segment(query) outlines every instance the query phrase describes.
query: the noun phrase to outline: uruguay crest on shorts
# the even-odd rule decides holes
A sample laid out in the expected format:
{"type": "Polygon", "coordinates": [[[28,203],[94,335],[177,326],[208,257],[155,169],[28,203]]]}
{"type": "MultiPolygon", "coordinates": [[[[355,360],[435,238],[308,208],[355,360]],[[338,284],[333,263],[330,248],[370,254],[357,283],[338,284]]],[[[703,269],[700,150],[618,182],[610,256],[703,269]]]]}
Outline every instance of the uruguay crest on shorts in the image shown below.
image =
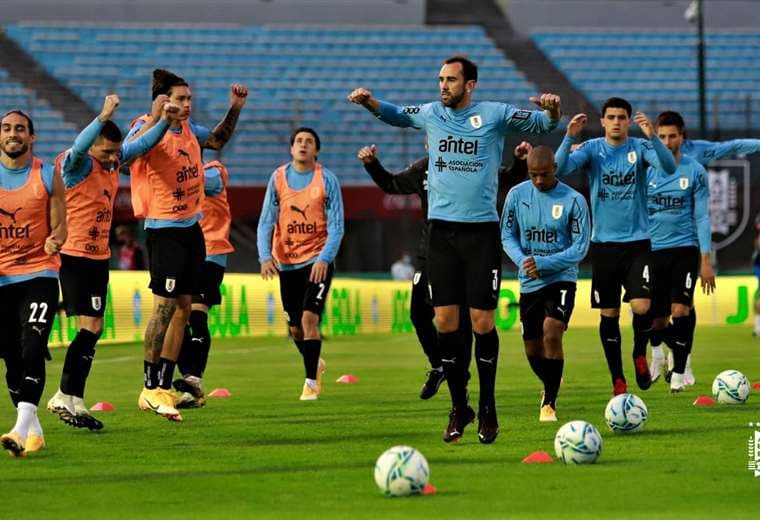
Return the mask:
{"type": "Polygon", "coordinates": [[[98,311],[100,310],[102,305],[102,301],[100,296],[92,296],[91,299],[91,305],[93,309],[93,310],[98,311]]]}
{"type": "Polygon", "coordinates": [[[166,278],[165,285],[165,287],[166,291],[170,293],[173,292],[176,286],[176,279],[174,278],[166,278]]]}

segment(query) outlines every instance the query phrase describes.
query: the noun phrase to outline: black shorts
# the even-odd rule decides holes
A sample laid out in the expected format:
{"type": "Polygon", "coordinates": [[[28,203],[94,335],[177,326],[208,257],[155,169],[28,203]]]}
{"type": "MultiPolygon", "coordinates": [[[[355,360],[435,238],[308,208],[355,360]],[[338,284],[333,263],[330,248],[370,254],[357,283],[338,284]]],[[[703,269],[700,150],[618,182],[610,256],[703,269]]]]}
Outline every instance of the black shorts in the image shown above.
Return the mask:
{"type": "Polygon", "coordinates": [[[698,247],[679,247],[653,251],[652,255],[655,280],[652,296],[651,311],[654,317],[665,317],[671,315],[671,303],[682,304],[690,307],[693,302],[693,297],[700,266],[700,253],[698,247]]]}
{"type": "Polygon", "coordinates": [[[203,274],[203,266],[206,256],[204,236],[198,223],[186,228],[148,228],[146,232],[150,274],[151,278],[149,287],[155,295],[171,298],[175,298],[181,295],[192,295],[201,293],[203,274]]]}
{"type": "Polygon", "coordinates": [[[17,359],[21,354],[23,331],[26,326],[44,339],[46,345],[57,313],[59,292],[57,278],[37,277],[26,281],[0,286],[0,321],[3,331],[3,338],[0,342],[0,357],[12,356],[17,359]]]}
{"type": "Polygon", "coordinates": [[[205,261],[203,265],[203,274],[201,282],[201,288],[199,293],[193,295],[192,302],[205,305],[209,307],[221,304],[221,293],[220,289],[222,284],[226,268],[212,261],[205,261]]]}
{"type": "Polygon", "coordinates": [[[501,279],[501,244],[499,224],[495,222],[477,223],[463,223],[431,220],[428,261],[427,266],[433,306],[460,305],[465,304],[472,309],[493,310],[497,305],[501,279]]]}
{"type": "Polygon", "coordinates": [[[330,263],[326,278],[322,283],[316,284],[309,280],[312,264],[295,270],[280,271],[279,275],[280,285],[280,294],[287,321],[290,326],[296,327],[301,326],[302,315],[304,311],[309,311],[321,316],[328,296],[333,274],[334,266],[330,263]]]}
{"type": "Polygon", "coordinates": [[[592,279],[591,304],[592,308],[620,308],[621,287],[625,287],[624,302],[639,298],[651,298],[651,291],[654,284],[654,275],[651,263],[651,255],[650,244],[648,240],[623,243],[591,243],[590,249],[592,268],[592,279]]]}
{"type": "Polygon", "coordinates": [[[545,318],[552,318],[563,322],[566,329],[574,308],[576,286],[575,282],[556,282],[533,292],[520,294],[520,318],[522,325],[522,336],[524,340],[533,340],[543,337],[543,326],[545,318]]]}
{"type": "Polygon", "coordinates": [[[60,282],[64,306],[67,316],[79,316],[102,317],[105,311],[109,278],[109,260],[95,260],[83,257],[61,254],[60,282]]]}

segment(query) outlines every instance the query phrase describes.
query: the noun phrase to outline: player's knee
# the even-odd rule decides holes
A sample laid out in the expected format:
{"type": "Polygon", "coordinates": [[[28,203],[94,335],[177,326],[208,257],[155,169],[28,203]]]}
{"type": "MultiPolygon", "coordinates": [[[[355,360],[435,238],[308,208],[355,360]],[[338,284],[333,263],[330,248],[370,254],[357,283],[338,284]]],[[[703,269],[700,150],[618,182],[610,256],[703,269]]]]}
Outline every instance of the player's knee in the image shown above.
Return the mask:
{"type": "Polygon", "coordinates": [[[673,317],[684,317],[690,315],[690,307],[686,305],[680,304],[673,304],[671,307],[671,313],[673,317]]]}
{"type": "Polygon", "coordinates": [[[80,328],[86,330],[91,333],[95,335],[99,338],[102,334],[104,323],[104,319],[96,317],[80,317],[80,328]]]}
{"type": "Polygon", "coordinates": [[[650,309],[651,305],[651,300],[641,298],[643,299],[635,299],[630,302],[631,309],[634,314],[640,315],[644,315],[648,313],[650,309]]]}
{"type": "Polygon", "coordinates": [[[302,317],[302,328],[304,336],[309,338],[318,337],[319,333],[319,325],[320,319],[318,314],[308,311],[304,311],[302,317]]]}
{"type": "Polygon", "coordinates": [[[457,331],[459,327],[459,317],[456,311],[453,312],[438,310],[435,313],[435,325],[439,332],[445,333],[449,333],[457,331]]]}
{"type": "Polygon", "coordinates": [[[495,328],[495,319],[494,312],[490,311],[475,311],[471,313],[473,331],[478,334],[486,334],[495,328]]]}
{"type": "Polygon", "coordinates": [[[602,308],[604,309],[600,309],[600,316],[603,318],[619,318],[620,313],[620,309],[618,308],[602,308]]]}
{"type": "Polygon", "coordinates": [[[560,343],[564,332],[564,323],[555,319],[547,318],[549,319],[544,320],[543,327],[544,342],[554,345],[560,343]]]}

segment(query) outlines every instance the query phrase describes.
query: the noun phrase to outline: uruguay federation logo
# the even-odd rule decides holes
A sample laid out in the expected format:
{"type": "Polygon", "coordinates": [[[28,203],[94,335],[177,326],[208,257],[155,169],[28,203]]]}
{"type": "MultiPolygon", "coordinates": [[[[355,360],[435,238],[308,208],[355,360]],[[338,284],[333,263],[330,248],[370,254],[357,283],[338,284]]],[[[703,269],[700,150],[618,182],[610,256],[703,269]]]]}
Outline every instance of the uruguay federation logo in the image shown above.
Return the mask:
{"type": "Polygon", "coordinates": [[[636,164],[637,160],[637,155],[635,151],[628,152],[627,159],[630,164],[636,164]]]}
{"type": "Polygon", "coordinates": [[[679,180],[679,185],[682,190],[684,190],[688,189],[689,185],[689,181],[688,178],[684,177],[681,177],[679,180]]]}
{"type": "Polygon", "coordinates": [[[473,128],[477,129],[481,128],[482,124],[482,120],[480,115],[474,115],[469,118],[470,123],[473,128]]]}
{"type": "Polygon", "coordinates": [[[563,211],[563,206],[561,205],[553,205],[552,208],[552,216],[555,220],[559,219],[562,215],[563,211]]]}
{"type": "Polygon", "coordinates": [[[93,310],[98,311],[100,310],[102,305],[102,301],[100,296],[92,296],[91,299],[91,305],[93,309],[93,310]]]}
{"type": "Polygon", "coordinates": [[[176,286],[176,279],[174,278],[166,278],[165,283],[165,287],[166,291],[170,293],[173,292],[176,286]]]}

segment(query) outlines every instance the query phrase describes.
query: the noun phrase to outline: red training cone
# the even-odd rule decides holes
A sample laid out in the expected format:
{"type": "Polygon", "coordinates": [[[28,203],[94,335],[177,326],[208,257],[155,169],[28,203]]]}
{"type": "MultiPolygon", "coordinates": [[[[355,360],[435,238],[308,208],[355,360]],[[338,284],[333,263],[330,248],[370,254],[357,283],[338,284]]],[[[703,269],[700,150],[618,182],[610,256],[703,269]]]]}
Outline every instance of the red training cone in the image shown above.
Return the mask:
{"type": "Polygon", "coordinates": [[[432,495],[437,493],[437,488],[428,482],[423,488],[422,493],[422,495],[432,495]]]}
{"type": "Polygon", "coordinates": [[[354,384],[358,383],[359,379],[359,378],[353,375],[349,374],[344,374],[336,380],[337,383],[348,384],[354,384]]]}
{"type": "Polygon", "coordinates": [[[98,402],[91,406],[90,410],[93,411],[102,411],[109,412],[114,410],[114,406],[111,403],[107,402],[98,402]]]}
{"type": "Polygon", "coordinates": [[[716,403],[714,399],[708,396],[698,396],[693,403],[693,405],[698,406],[708,406],[715,405],[716,403]]]}
{"type": "Polygon", "coordinates": [[[760,389],[760,381],[752,384],[752,388],[755,389],[760,389]]]}
{"type": "Polygon", "coordinates": [[[228,389],[224,388],[218,388],[213,390],[209,393],[209,397],[226,398],[231,397],[231,393],[228,389]]]}
{"type": "Polygon", "coordinates": [[[531,463],[553,463],[554,461],[550,454],[544,451],[537,451],[530,454],[522,460],[522,463],[530,464],[531,463]]]}

